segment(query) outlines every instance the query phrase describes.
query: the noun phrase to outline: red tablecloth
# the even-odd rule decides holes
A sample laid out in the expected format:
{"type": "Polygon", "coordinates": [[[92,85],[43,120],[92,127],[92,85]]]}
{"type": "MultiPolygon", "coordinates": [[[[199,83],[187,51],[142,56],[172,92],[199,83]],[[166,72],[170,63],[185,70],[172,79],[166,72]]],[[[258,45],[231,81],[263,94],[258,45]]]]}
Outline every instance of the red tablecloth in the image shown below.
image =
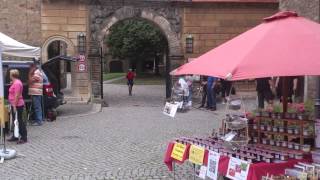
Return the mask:
{"type": "MultiPolygon", "coordinates": [[[[291,168],[296,164],[299,162],[310,162],[310,160],[289,160],[289,161],[282,163],[254,163],[250,165],[250,167],[247,180],[261,180],[263,175],[264,176],[268,174],[271,175],[283,175],[285,171],[285,169],[290,168],[291,168]]],[[[171,158],[171,153],[173,149],[174,144],[173,142],[169,143],[165,156],[164,161],[164,162],[168,167],[171,172],[172,170],[172,163],[175,162],[181,164],[186,160],[188,159],[189,149],[190,149],[190,145],[187,146],[187,149],[184,156],[183,161],[178,161],[171,158]]],[[[219,161],[219,165],[218,170],[220,174],[225,176],[227,173],[228,166],[230,158],[226,156],[221,156],[219,161]]],[[[207,149],[205,154],[204,161],[204,165],[207,165],[208,159],[208,152],[207,149]]]]}

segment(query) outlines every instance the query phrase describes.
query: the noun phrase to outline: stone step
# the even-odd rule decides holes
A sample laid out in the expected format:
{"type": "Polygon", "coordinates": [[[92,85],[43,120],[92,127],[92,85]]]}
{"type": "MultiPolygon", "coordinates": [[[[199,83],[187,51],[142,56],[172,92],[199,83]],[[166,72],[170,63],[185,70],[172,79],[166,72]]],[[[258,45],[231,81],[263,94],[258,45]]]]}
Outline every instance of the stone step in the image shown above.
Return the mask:
{"type": "Polygon", "coordinates": [[[89,99],[84,99],[80,97],[69,96],[65,96],[64,99],[64,101],[68,104],[87,104],[89,103],[89,99]]]}

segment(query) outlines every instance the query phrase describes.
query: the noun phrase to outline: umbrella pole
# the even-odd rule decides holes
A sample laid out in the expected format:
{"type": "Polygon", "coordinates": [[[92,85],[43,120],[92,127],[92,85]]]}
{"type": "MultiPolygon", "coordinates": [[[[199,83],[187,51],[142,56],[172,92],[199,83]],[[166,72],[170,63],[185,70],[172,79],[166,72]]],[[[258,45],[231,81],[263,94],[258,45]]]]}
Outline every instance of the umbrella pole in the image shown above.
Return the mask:
{"type": "Polygon", "coordinates": [[[289,81],[288,77],[283,77],[282,86],[282,97],[283,109],[283,113],[286,113],[288,108],[288,79],[289,81]]]}

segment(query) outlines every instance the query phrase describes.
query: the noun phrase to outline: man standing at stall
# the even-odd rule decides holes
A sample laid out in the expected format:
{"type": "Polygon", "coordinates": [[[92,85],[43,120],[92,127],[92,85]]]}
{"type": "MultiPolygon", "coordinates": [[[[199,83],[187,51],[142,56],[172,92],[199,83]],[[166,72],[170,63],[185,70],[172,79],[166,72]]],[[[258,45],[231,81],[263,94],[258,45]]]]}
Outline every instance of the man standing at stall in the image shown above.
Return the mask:
{"type": "Polygon", "coordinates": [[[261,109],[265,108],[264,107],[264,103],[265,99],[270,105],[271,103],[272,105],[274,96],[272,92],[272,88],[273,90],[274,88],[273,82],[271,78],[259,78],[257,79],[256,80],[256,89],[258,97],[258,107],[261,109]]]}
{"type": "Polygon", "coordinates": [[[28,86],[29,84],[28,94],[30,95],[32,99],[32,103],[35,115],[34,117],[35,123],[32,125],[36,125],[41,126],[43,122],[43,111],[42,107],[43,87],[43,75],[41,71],[37,66],[36,62],[31,65],[28,77],[28,86]]]}
{"type": "Polygon", "coordinates": [[[214,111],[216,110],[216,93],[214,88],[215,86],[215,84],[217,80],[217,78],[210,76],[209,76],[207,80],[207,109],[214,111]]]}

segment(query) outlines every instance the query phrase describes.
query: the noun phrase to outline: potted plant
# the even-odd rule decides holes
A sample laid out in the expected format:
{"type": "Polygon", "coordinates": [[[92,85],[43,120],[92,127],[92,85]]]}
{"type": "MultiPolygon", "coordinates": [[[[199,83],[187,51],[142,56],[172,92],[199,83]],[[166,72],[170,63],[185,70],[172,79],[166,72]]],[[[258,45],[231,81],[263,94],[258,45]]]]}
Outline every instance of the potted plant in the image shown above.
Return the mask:
{"type": "Polygon", "coordinates": [[[312,124],[308,123],[309,124],[305,124],[303,130],[303,135],[305,136],[309,136],[313,134],[314,132],[314,126],[313,128],[312,124]]]}
{"type": "Polygon", "coordinates": [[[305,111],[306,117],[307,115],[306,119],[310,119],[310,120],[314,119],[315,104],[313,100],[307,100],[304,104],[305,111]]]}
{"type": "Polygon", "coordinates": [[[270,145],[274,146],[275,144],[275,143],[274,139],[270,139],[269,142],[270,145]]]}
{"type": "Polygon", "coordinates": [[[265,117],[271,117],[271,112],[272,114],[273,109],[272,105],[269,105],[266,107],[267,108],[262,111],[262,116],[265,117]]]}
{"type": "Polygon", "coordinates": [[[295,106],[297,114],[298,119],[301,120],[305,119],[305,108],[304,104],[300,103],[301,104],[296,104],[295,106]]]}
{"type": "Polygon", "coordinates": [[[298,135],[300,132],[300,127],[298,126],[294,126],[294,134],[298,135]]]}
{"type": "Polygon", "coordinates": [[[282,108],[281,104],[276,104],[278,105],[274,105],[273,109],[274,115],[275,117],[273,118],[281,119],[282,112],[282,108]]]}
{"type": "Polygon", "coordinates": [[[288,104],[288,108],[286,113],[285,114],[285,118],[290,119],[295,119],[296,117],[296,110],[293,104],[288,104]]]}
{"type": "Polygon", "coordinates": [[[284,132],[284,127],[283,126],[279,126],[279,132],[282,133],[284,132]]]}

